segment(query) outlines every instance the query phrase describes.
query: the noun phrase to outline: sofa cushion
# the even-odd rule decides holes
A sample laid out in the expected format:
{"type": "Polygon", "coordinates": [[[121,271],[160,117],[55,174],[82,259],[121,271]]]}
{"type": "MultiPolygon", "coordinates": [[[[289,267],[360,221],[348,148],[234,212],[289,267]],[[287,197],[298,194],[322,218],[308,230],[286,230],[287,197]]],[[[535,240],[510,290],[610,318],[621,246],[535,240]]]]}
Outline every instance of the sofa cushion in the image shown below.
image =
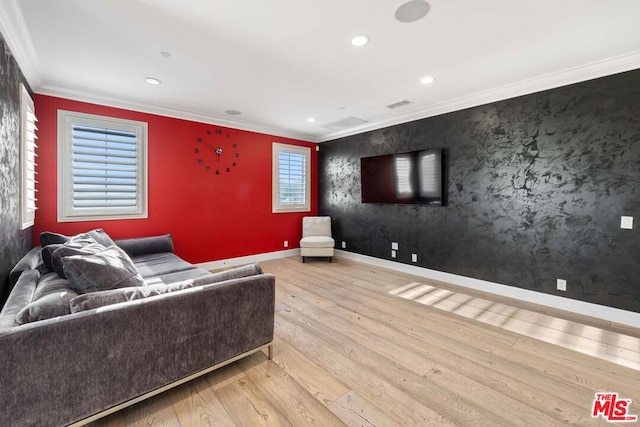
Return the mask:
{"type": "Polygon", "coordinates": [[[334,239],[330,237],[324,236],[310,236],[300,239],[300,246],[303,248],[323,248],[334,247],[335,243],[334,239]]]}
{"type": "Polygon", "coordinates": [[[70,300],[78,295],[70,286],[69,281],[62,278],[55,273],[51,272],[41,276],[30,303],[20,310],[16,316],[16,322],[22,324],[64,315],[70,314],[70,300]]]}
{"type": "Polygon", "coordinates": [[[31,269],[23,272],[18,279],[0,313],[0,330],[7,328],[12,327],[17,325],[17,316],[19,312],[33,300],[33,296],[35,292],[36,286],[41,276],[39,270],[31,269]]]}
{"type": "Polygon", "coordinates": [[[116,246],[111,246],[96,253],[87,255],[73,255],[62,258],[64,272],[74,290],[81,294],[84,293],[102,291],[110,289],[145,285],[143,280],[133,263],[123,250],[116,246]]]}
{"type": "Polygon", "coordinates": [[[230,269],[212,274],[200,269],[193,269],[193,271],[203,271],[207,274],[190,279],[167,284],[163,283],[154,284],[141,287],[130,287],[90,293],[80,295],[72,299],[69,306],[72,313],[101,307],[113,304],[135,300],[164,294],[180,290],[222,282],[229,280],[262,274],[262,269],[257,263],[230,269]]]}
{"type": "Polygon", "coordinates": [[[168,284],[179,282],[187,280],[191,280],[211,276],[211,273],[209,271],[199,268],[195,267],[188,270],[184,270],[156,276],[149,276],[144,278],[145,285],[168,284]]]}
{"type": "Polygon", "coordinates": [[[194,287],[192,281],[186,281],[169,284],[163,284],[138,287],[128,287],[84,294],[77,296],[70,301],[70,309],[72,313],[99,308],[105,306],[164,294],[194,287]]]}
{"type": "Polygon", "coordinates": [[[173,253],[154,253],[150,254],[130,257],[143,278],[154,276],[165,275],[170,273],[189,270],[194,268],[193,264],[188,263],[173,253]]]}

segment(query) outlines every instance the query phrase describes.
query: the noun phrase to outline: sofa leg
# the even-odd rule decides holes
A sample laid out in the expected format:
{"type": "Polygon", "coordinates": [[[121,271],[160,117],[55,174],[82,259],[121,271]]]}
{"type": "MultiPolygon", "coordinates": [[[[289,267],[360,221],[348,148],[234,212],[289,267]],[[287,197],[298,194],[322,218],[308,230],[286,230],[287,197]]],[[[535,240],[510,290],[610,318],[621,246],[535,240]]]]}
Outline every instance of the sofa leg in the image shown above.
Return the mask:
{"type": "Polygon", "coordinates": [[[269,360],[273,360],[273,344],[269,344],[267,349],[268,351],[268,358],[269,360]]]}
{"type": "Polygon", "coordinates": [[[332,263],[332,257],[329,257],[329,262],[332,263]]]}
{"type": "Polygon", "coordinates": [[[302,256],[302,263],[305,263],[305,256],[302,256]]]}

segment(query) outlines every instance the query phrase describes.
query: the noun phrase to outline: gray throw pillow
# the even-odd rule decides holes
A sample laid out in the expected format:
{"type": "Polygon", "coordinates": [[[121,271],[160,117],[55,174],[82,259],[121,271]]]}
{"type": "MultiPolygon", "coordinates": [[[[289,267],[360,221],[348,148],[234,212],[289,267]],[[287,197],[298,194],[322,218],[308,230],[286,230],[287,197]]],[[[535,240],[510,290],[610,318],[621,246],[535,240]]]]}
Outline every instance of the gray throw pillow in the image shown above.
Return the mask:
{"type": "Polygon", "coordinates": [[[40,243],[42,247],[54,244],[63,244],[75,238],[83,237],[87,235],[103,246],[107,247],[115,244],[108,234],[102,229],[98,228],[85,233],[81,233],[74,236],[68,236],[61,234],[47,231],[40,233],[40,243]]]}
{"type": "Polygon", "coordinates": [[[185,289],[194,288],[191,280],[169,284],[162,284],[139,287],[130,287],[90,293],[84,294],[77,296],[70,301],[70,309],[71,313],[89,310],[109,305],[141,299],[185,289]]]}
{"type": "Polygon", "coordinates": [[[73,255],[62,258],[64,272],[74,290],[81,294],[119,288],[137,286],[143,286],[144,282],[128,255],[121,249],[116,246],[110,246],[97,253],[86,255],[73,255]]]}
{"type": "Polygon", "coordinates": [[[41,248],[41,255],[43,262],[50,272],[54,270],[52,263],[52,255],[55,250],[63,246],[63,244],[50,244],[41,248]]]}
{"type": "Polygon", "coordinates": [[[68,256],[79,255],[89,255],[101,252],[105,247],[97,243],[92,239],[83,239],[81,244],[76,241],[71,241],[62,245],[51,245],[45,248],[54,247],[54,250],[51,255],[51,262],[52,268],[61,278],[66,278],[66,274],[63,267],[62,260],[68,256]]]}

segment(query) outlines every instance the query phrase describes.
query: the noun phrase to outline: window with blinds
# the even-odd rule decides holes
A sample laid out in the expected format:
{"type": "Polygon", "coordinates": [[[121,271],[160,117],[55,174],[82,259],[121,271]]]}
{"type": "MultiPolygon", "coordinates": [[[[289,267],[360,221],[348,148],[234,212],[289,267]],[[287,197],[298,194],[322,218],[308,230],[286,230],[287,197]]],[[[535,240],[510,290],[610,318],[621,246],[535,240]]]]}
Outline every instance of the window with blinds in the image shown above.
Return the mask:
{"type": "Polygon", "coordinates": [[[61,111],[59,115],[59,145],[61,164],[61,197],[59,213],[59,220],[65,221],[96,219],[147,218],[146,201],[146,123],[61,111]]]}
{"type": "Polygon", "coordinates": [[[36,188],[36,147],[37,132],[35,109],[33,101],[25,87],[21,83],[21,114],[20,119],[21,123],[20,136],[20,215],[20,229],[23,230],[29,227],[33,226],[37,207],[36,188]]]}
{"type": "Polygon", "coordinates": [[[310,210],[310,148],[273,143],[273,212],[297,212],[310,210]]]}

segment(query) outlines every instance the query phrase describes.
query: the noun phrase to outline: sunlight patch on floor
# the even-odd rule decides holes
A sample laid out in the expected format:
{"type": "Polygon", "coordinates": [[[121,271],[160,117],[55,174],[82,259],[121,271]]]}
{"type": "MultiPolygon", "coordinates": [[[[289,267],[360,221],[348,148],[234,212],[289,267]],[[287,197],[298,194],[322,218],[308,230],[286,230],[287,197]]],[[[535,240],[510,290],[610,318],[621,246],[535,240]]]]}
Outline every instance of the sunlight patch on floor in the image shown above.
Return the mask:
{"type": "Polygon", "coordinates": [[[509,305],[463,294],[416,282],[389,291],[390,294],[487,324],[608,361],[640,371],[640,339],[630,336],[524,309],[520,309],[509,305]]]}

